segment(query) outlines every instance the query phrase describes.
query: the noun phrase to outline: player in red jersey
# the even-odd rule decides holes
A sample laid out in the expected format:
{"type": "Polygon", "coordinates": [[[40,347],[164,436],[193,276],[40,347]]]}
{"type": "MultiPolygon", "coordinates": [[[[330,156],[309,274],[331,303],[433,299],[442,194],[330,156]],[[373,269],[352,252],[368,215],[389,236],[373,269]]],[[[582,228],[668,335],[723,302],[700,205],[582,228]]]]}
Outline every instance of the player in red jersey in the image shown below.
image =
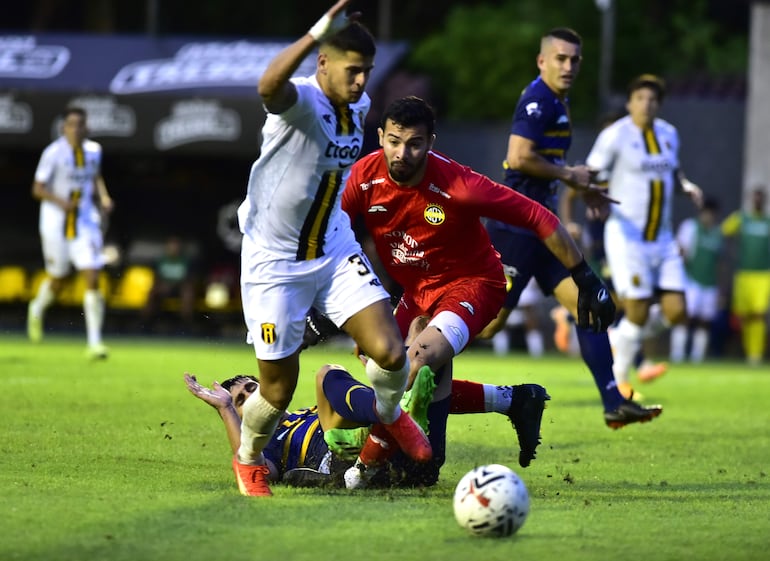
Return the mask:
{"type": "MultiPolygon", "coordinates": [[[[386,109],[378,132],[381,148],[353,164],[342,200],[342,206],[356,227],[360,221],[372,239],[379,259],[387,272],[405,291],[396,309],[396,317],[403,333],[416,315],[431,316],[429,325],[409,348],[411,381],[420,368],[427,365],[435,372],[459,353],[498,313],[506,295],[506,281],[499,255],[495,250],[481,221],[481,217],[489,217],[531,230],[570,271],[579,289],[578,322],[599,329],[613,320],[615,308],[605,286],[586,263],[580,251],[556,216],[541,205],[433,150],[435,119],[432,108],[420,98],[407,97],[396,100],[386,109]]],[[[360,454],[359,470],[379,461],[377,447],[371,438],[360,454]]],[[[439,379],[433,406],[449,398],[451,380],[445,375],[439,379]]],[[[546,393],[532,402],[538,431],[546,393]]],[[[432,442],[435,464],[443,461],[445,444],[432,442]]],[[[539,441],[536,437],[526,453],[532,456],[539,441]]]]}

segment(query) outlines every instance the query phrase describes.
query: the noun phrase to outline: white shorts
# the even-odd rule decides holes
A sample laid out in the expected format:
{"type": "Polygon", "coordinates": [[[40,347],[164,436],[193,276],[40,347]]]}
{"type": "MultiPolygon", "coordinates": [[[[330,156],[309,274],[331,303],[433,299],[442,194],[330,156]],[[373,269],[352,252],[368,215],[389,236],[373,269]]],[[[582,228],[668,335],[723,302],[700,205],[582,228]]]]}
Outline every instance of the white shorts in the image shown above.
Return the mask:
{"type": "Polygon", "coordinates": [[[259,253],[248,237],[244,235],[242,244],[241,265],[241,285],[244,319],[258,359],[275,360],[290,356],[300,347],[305,329],[305,317],[311,306],[327,316],[339,327],[351,317],[373,303],[390,298],[358,243],[354,242],[332,254],[306,261],[277,260],[259,253]]]}
{"type": "Polygon", "coordinates": [[[687,313],[689,318],[694,318],[707,321],[713,320],[717,315],[719,303],[719,292],[718,287],[712,286],[704,286],[690,279],[687,279],[685,292],[686,296],[687,313]]]}
{"type": "Polygon", "coordinates": [[[521,294],[516,308],[512,310],[506,321],[506,325],[511,326],[517,326],[522,324],[527,320],[523,309],[529,307],[534,306],[544,301],[546,298],[534,277],[531,277],[521,294]]]}
{"type": "Polygon", "coordinates": [[[537,282],[533,276],[527,284],[521,294],[518,303],[518,308],[526,307],[535,305],[545,300],[545,297],[537,282]]]}
{"type": "Polygon", "coordinates": [[[686,281],[684,265],[678,246],[673,236],[665,235],[659,240],[648,242],[630,238],[626,236],[619,221],[610,218],[605,225],[605,251],[615,291],[623,299],[647,299],[652,297],[657,290],[684,292],[686,281]]]}
{"type": "Polygon", "coordinates": [[[69,240],[65,239],[61,233],[52,234],[41,234],[42,248],[46,273],[55,278],[60,278],[69,274],[72,265],[77,270],[100,270],[104,265],[104,259],[102,254],[103,240],[101,229],[97,227],[86,228],[80,227],[76,238],[69,240]]]}

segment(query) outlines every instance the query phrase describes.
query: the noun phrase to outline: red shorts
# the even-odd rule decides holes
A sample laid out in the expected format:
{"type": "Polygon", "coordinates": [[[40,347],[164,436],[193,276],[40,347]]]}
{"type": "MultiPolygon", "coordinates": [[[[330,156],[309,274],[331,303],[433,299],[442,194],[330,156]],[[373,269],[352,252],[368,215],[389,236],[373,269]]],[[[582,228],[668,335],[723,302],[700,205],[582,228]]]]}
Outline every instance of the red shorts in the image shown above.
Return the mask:
{"type": "Polygon", "coordinates": [[[405,293],[401,298],[395,312],[395,316],[403,337],[406,337],[411,321],[419,315],[426,315],[432,318],[442,311],[450,311],[461,317],[468,328],[470,341],[488,325],[497,315],[504,302],[506,294],[505,281],[493,281],[486,279],[465,278],[445,285],[420,300],[431,304],[420,307],[410,295],[405,293]]]}

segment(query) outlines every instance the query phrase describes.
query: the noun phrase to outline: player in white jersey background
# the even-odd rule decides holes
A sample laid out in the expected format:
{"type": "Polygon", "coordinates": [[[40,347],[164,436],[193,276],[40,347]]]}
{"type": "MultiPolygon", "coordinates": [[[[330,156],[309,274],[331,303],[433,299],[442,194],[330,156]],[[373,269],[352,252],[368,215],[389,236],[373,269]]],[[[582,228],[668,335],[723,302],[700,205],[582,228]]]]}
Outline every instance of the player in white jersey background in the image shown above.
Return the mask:
{"type": "Polygon", "coordinates": [[[314,307],[347,332],[370,359],[365,369],[376,394],[376,411],[372,411],[372,423],[382,422],[406,453],[421,462],[431,458],[431,448],[426,436],[398,406],[406,385],[409,366],[400,332],[393,316],[389,298],[355,238],[349,219],[340,206],[340,197],[351,166],[359,156],[362,145],[364,121],[371,102],[364,90],[374,63],[376,47],[370,32],[344,14],[350,0],[340,0],[303,36],[280,52],[268,65],[257,88],[267,113],[260,156],[252,166],[246,198],[238,210],[239,223],[243,236],[241,259],[241,286],[244,316],[258,361],[260,388],[244,403],[240,447],[232,462],[241,494],[252,496],[270,496],[263,450],[291,399],[299,377],[299,356],[309,308],[314,307]],[[316,75],[303,78],[290,78],[302,62],[318,46],[316,75]]]}
{"type": "Polygon", "coordinates": [[[614,359],[614,373],[619,386],[629,386],[628,374],[634,358],[641,346],[643,338],[657,335],[661,329],[686,322],[684,265],[672,229],[671,219],[673,194],[678,189],[684,190],[698,206],[702,197],[700,188],[685,178],[679,163],[679,136],[675,127],[657,116],[665,91],[663,80],[654,75],[645,74],[633,79],[628,88],[627,115],[605,128],[598,136],[585,163],[599,172],[599,178],[608,180],[608,196],[620,203],[611,205],[610,214],[605,227],[605,251],[615,290],[622,302],[625,313],[611,337],[614,359]],[[649,313],[659,294],[661,314],[649,313]]]}
{"type": "Polygon", "coordinates": [[[28,334],[31,341],[38,342],[43,338],[43,320],[46,309],[54,302],[73,266],[84,275],[87,288],[84,295],[83,305],[87,336],[87,356],[102,359],[107,357],[108,352],[102,341],[102,328],[104,313],[104,301],[98,286],[99,273],[105,263],[102,256],[103,236],[101,226],[101,212],[111,212],[113,204],[101,172],[102,147],[87,137],[87,114],[81,107],[70,107],[63,112],[62,135],[43,150],[35,175],[32,190],[33,197],[40,201],[39,228],[47,277],[41,284],[28,309],[28,334]]]}

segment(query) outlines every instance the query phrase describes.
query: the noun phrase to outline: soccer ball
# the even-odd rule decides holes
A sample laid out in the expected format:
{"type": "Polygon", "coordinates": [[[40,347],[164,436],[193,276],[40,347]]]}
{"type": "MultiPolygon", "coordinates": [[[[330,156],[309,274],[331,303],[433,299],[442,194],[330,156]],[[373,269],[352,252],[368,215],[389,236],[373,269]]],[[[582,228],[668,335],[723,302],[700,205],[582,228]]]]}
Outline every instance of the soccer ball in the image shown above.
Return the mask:
{"type": "Polygon", "coordinates": [[[516,473],[504,465],[491,464],[477,467],[463,476],[456,487],[453,502],[455,518],[459,525],[475,535],[502,537],[513,535],[524,523],[529,513],[529,496],[525,485],[516,473]]]}

